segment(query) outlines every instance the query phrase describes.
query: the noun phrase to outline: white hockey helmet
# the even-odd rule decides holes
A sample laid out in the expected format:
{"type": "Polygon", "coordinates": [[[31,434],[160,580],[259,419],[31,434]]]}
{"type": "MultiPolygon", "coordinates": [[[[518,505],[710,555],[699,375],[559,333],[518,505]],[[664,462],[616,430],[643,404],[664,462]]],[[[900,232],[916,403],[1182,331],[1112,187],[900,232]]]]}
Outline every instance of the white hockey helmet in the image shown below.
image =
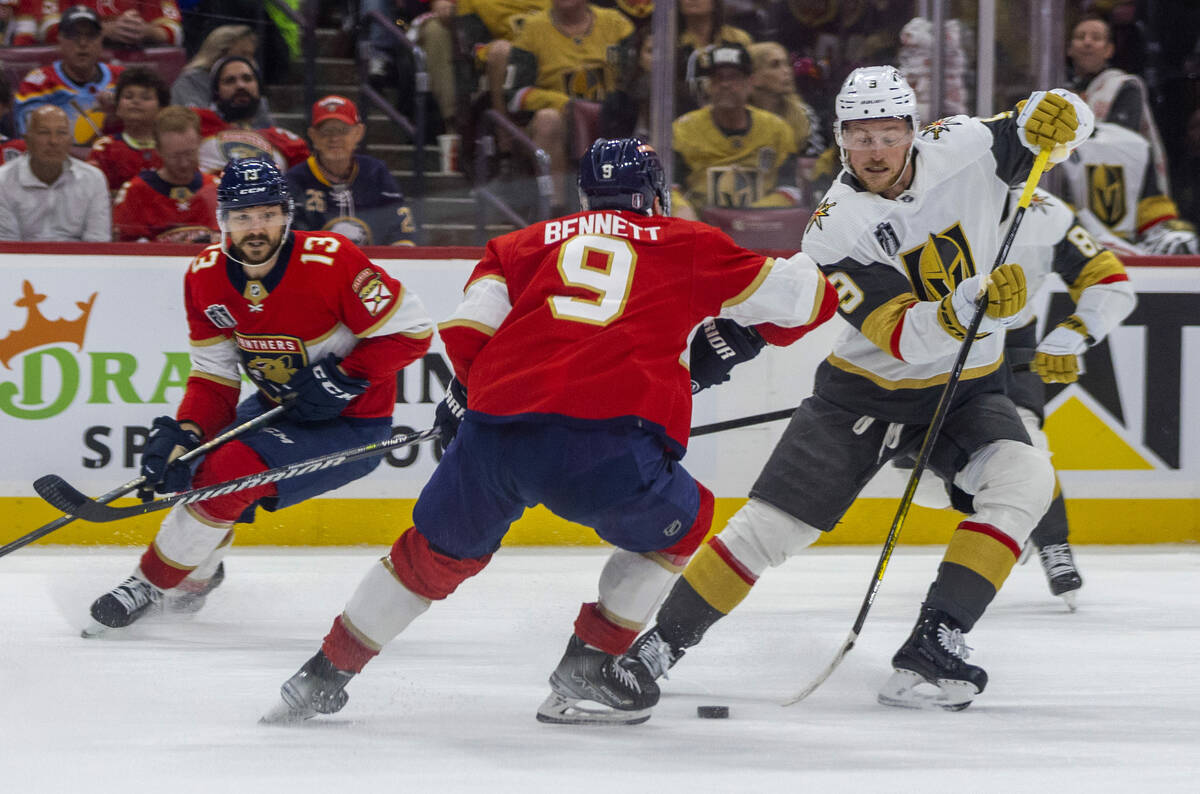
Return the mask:
{"type": "Polygon", "coordinates": [[[834,130],[835,140],[841,152],[842,162],[846,166],[846,155],[843,143],[843,125],[849,121],[888,118],[906,118],[915,137],[920,125],[916,94],[907,81],[895,67],[884,65],[857,68],[846,78],[835,100],[835,117],[834,130]]]}

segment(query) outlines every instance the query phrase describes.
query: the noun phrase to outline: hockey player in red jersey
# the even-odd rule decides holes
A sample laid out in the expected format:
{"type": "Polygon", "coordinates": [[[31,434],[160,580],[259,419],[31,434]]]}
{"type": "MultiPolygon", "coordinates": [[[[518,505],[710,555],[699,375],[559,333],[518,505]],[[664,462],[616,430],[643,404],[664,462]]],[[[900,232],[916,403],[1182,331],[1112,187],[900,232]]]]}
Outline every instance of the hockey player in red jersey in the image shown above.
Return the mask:
{"type": "MultiPolygon", "coordinates": [[[[140,464],[148,486],[162,492],[203,486],[390,437],[397,371],[426,353],[434,329],[419,299],[340,234],[290,231],[293,206],[284,176],[268,160],[237,160],[227,168],[217,193],[222,242],[204,249],[192,262],[183,280],[191,346],[192,371],[175,416],[155,418],[140,464]],[[281,402],[290,407],[284,418],[268,427],[243,434],[206,455],[195,469],[173,459],[229,425],[257,416],[281,402]],[[242,371],[259,388],[256,394],[238,404],[242,371]]],[[[381,460],[374,458],[172,509],[131,577],[93,602],[87,636],[121,628],[156,610],[195,611],[225,576],[221,556],[232,541],[234,522],[251,522],[256,507],[277,511],[369,474],[381,460]]]]}
{"type": "MultiPolygon", "coordinates": [[[[338,711],[347,703],[346,683],[417,616],[486,566],[510,526],[527,507],[540,503],[564,518],[586,525],[615,547],[600,577],[598,602],[583,604],[537,719],[557,723],[637,723],[646,720],[659,692],[652,680],[634,678],[620,660],[665,588],[706,535],[713,517],[714,497],[681,466],[691,415],[691,385],[685,358],[689,333],[708,317],[735,320],[755,351],[762,341],[787,345],[833,315],[835,293],[804,253],[780,261],[741,249],[715,228],[665,215],[669,194],[657,153],[637,139],[597,140],[580,162],[579,186],[587,211],[516,231],[491,241],[467,284],[462,303],[440,329],[456,375],[437,413],[447,451],[414,508],[414,523],[365,577],[316,653],[281,689],[282,701],[263,719],[289,722],[338,711]]],[[[697,335],[693,348],[712,345],[709,335],[697,335]]]]}

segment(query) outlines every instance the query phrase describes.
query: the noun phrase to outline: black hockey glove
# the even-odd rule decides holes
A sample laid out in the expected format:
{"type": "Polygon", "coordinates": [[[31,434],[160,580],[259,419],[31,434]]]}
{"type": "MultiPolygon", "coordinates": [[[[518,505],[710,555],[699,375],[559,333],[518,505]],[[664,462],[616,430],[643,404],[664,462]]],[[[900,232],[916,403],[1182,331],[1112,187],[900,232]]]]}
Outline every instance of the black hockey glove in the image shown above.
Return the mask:
{"type": "Polygon", "coordinates": [[[731,371],[736,365],[755,358],[766,343],[757,331],[725,318],[708,319],[702,324],[693,337],[690,348],[690,368],[693,394],[707,388],[729,380],[731,371]]]}
{"type": "Polygon", "coordinates": [[[170,493],[182,491],[190,487],[191,471],[188,463],[173,461],[181,455],[199,446],[202,440],[195,432],[183,428],[173,417],[161,416],[154,420],[141,459],[140,471],[145,480],[138,493],[143,502],[153,498],[155,491],[159,493],[170,493]]]}
{"type": "Polygon", "coordinates": [[[435,427],[439,430],[442,448],[447,449],[455,436],[464,417],[467,404],[467,394],[466,387],[455,377],[450,383],[443,399],[438,405],[435,412],[435,427]]]}
{"type": "Polygon", "coordinates": [[[284,387],[282,398],[284,404],[288,406],[290,418],[298,422],[315,422],[334,418],[340,415],[353,398],[363,393],[369,385],[369,381],[345,375],[337,366],[341,359],[330,354],[320,361],[296,372],[284,387]]]}

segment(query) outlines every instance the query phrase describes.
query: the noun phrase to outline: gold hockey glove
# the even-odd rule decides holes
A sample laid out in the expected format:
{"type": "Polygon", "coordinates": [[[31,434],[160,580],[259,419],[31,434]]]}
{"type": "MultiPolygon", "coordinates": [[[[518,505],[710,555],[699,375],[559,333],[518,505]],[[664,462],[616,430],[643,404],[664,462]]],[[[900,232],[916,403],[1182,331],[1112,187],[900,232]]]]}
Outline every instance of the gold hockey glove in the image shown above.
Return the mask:
{"type": "Polygon", "coordinates": [[[1081,371],[1080,355],[1088,346],[1090,338],[1086,326],[1078,316],[1071,315],[1053,330],[1039,343],[1030,369],[1046,383],[1071,383],[1076,381],[1081,371]]]}
{"type": "Polygon", "coordinates": [[[1060,144],[1067,144],[1074,140],[1079,121],[1073,104],[1064,96],[1050,92],[1035,92],[1020,108],[1018,121],[1019,127],[1023,125],[1025,138],[1032,147],[1038,149],[1052,149],[1060,144]]]}

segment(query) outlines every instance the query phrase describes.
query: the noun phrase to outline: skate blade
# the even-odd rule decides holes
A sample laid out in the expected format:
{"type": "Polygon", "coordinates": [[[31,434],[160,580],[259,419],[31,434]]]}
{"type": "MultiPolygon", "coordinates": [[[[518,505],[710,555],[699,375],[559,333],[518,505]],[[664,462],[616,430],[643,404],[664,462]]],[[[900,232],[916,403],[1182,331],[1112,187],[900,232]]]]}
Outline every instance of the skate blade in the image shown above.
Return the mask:
{"type": "Polygon", "coordinates": [[[100,623],[93,619],[80,631],[80,636],[85,639],[91,639],[103,637],[114,630],[113,628],[100,623]]]}
{"type": "Polygon", "coordinates": [[[651,716],[650,709],[627,711],[621,711],[597,704],[593,707],[578,705],[593,702],[563,697],[553,691],[538,708],[536,717],[539,722],[554,724],[593,725],[634,725],[646,722],[651,716]]]}
{"type": "Polygon", "coordinates": [[[879,704],[896,707],[914,709],[938,709],[952,711],[961,711],[969,706],[979,691],[974,685],[964,681],[940,679],[934,684],[913,671],[896,669],[877,696],[879,704]]]}
{"type": "Polygon", "coordinates": [[[291,706],[280,697],[280,700],[259,719],[259,724],[278,725],[292,725],[301,723],[317,715],[317,711],[310,709],[298,709],[291,706]]]}
{"type": "Polygon", "coordinates": [[[1060,598],[1064,601],[1069,611],[1073,614],[1077,609],[1077,597],[1078,589],[1069,591],[1060,594],[1060,598]]]}

